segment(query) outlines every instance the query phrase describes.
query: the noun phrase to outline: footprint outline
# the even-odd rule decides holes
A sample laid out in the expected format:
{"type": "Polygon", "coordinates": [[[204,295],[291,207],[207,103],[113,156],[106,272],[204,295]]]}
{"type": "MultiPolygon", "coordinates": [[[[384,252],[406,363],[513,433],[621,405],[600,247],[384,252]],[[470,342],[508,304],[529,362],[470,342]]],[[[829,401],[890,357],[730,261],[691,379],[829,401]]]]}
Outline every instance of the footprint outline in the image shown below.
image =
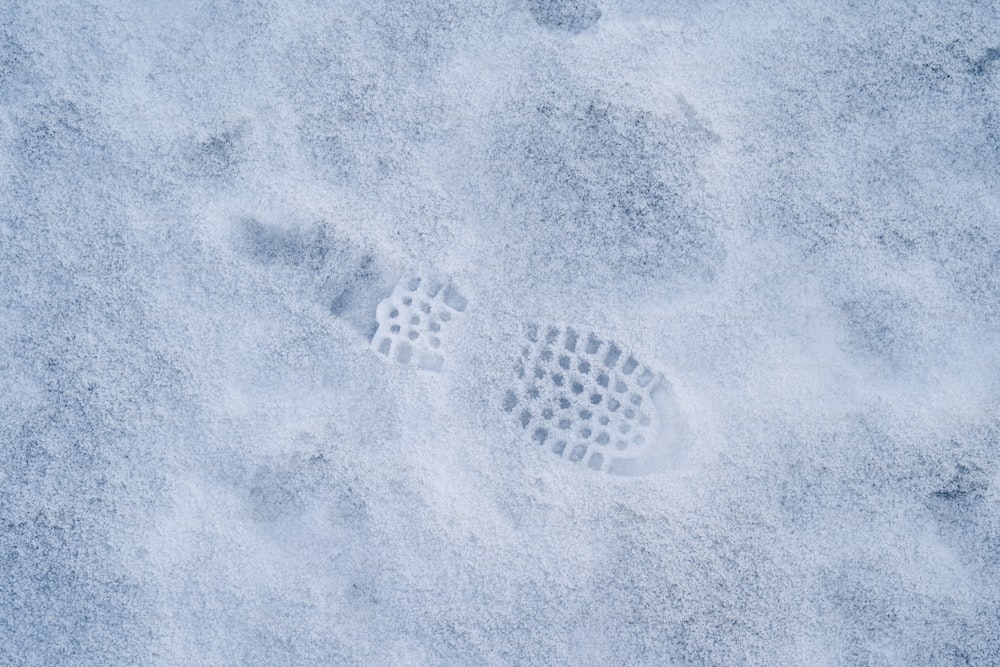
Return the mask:
{"type": "Polygon", "coordinates": [[[673,451],[679,446],[683,420],[677,409],[671,385],[663,374],[644,364],[617,342],[590,332],[582,332],[571,326],[527,322],[520,356],[514,365],[515,382],[504,391],[501,408],[514,416],[518,425],[527,432],[531,442],[544,447],[561,459],[583,464],[590,469],[615,475],[630,476],[659,471],[669,466],[673,451]]]}
{"type": "Polygon", "coordinates": [[[376,308],[376,330],[371,339],[370,346],[382,359],[404,365],[414,362],[417,368],[434,372],[441,372],[446,358],[442,352],[442,341],[446,338],[449,325],[467,310],[470,301],[453,283],[430,276],[411,273],[403,276],[398,282],[390,295],[381,301],[376,308]]]}

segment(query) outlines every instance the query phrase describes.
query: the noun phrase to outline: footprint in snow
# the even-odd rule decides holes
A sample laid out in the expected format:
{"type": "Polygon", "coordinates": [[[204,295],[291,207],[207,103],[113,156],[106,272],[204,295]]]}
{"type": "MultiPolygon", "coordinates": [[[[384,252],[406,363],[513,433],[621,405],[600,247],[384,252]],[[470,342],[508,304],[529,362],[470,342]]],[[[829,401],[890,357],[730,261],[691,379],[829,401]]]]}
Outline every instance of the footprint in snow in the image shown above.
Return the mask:
{"type": "Polygon", "coordinates": [[[520,356],[513,367],[517,380],[505,393],[502,406],[529,435],[530,440],[560,458],[596,470],[618,475],[634,475],[659,471],[669,466],[680,445],[683,426],[670,383],[661,374],[642,364],[615,342],[598,338],[594,333],[582,334],[570,327],[546,326],[530,323],[526,329],[520,356]]]}
{"type": "Polygon", "coordinates": [[[415,364],[420,369],[439,372],[444,365],[448,330],[455,319],[463,314],[468,305],[468,299],[452,284],[439,281],[425,276],[411,275],[401,279],[390,296],[382,301],[376,309],[377,330],[371,340],[371,348],[386,360],[405,365],[415,364]]]}

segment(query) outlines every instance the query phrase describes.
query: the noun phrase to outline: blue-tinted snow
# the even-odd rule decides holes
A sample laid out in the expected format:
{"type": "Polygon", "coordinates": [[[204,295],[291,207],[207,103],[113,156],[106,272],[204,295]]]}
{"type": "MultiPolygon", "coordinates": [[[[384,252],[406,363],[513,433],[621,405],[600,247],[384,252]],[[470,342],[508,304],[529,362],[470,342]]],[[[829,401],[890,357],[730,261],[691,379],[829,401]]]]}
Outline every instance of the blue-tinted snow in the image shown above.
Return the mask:
{"type": "Polygon", "coordinates": [[[581,0],[156,3],[12,1],[0,4],[0,663],[7,665],[996,665],[1000,660],[1000,12],[992,3],[710,3],[581,0]],[[570,323],[620,342],[668,377],[689,430],[686,457],[665,474],[625,479],[596,473],[543,452],[502,408],[524,324],[530,321],[570,323]],[[385,362],[369,347],[378,305],[410,271],[454,281],[469,300],[436,373],[385,362]]]}

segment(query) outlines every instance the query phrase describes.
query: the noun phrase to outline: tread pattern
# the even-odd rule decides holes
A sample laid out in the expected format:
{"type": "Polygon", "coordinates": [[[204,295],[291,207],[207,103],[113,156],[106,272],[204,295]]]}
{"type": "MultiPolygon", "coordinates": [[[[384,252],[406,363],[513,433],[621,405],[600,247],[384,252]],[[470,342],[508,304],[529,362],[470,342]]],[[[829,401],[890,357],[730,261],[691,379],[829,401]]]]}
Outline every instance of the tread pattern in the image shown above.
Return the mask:
{"type": "Polygon", "coordinates": [[[613,342],[600,339],[592,332],[584,336],[571,327],[546,326],[530,323],[526,327],[521,354],[514,367],[517,383],[505,393],[502,406],[530,436],[532,441],[547,448],[558,457],[601,471],[615,472],[621,468],[620,462],[637,459],[647,454],[660,426],[659,402],[666,389],[666,381],[658,374],[638,361],[613,342]]]}
{"type": "Polygon", "coordinates": [[[445,359],[442,353],[442,343],[447,326],[468,307],[468,300],[451,284],[412,274],[401,279],[390,296],[381,302],[376,310],[377,329],[371,341],[371,348],[385,359],[404,365],[415,364],[418,368],[437,372],[442,369],[445,359]]]}

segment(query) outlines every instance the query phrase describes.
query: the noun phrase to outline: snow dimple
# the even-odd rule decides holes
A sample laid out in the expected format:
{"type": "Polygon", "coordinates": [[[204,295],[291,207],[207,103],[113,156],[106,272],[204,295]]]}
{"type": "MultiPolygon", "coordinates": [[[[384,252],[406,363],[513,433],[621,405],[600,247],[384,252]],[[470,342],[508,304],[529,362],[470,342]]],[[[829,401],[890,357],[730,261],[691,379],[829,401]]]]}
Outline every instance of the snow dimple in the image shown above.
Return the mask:
{"type": "Polygon", "coordinates": [[[566,33],[570,35],[577,35],[590,28],[600,20],[602,13],[595,0],[528,0],[528,8],[532,17],[539,26],[552,31],[566,33]]]}
{"type": "Polygon", "coordinates": [[[440,372],[444,365],[445,352],[441,345],[449,323],[464,312],[468,305],[468,300],[453,284],[444,284],[424,276],[408,276],[399,281],[391,295],[380,303],[376,310],[377,329],[371,341],[371,349],[384,359],[406,365],[414,362],[418,369],[440,372]]]}
{"type": "Polygon", "coordinates": [[[585,463],[588,469],[616,473],[615,462],[641,457],[646,451],[658,425],[643,408],[656,409],[649,395],[665,382],[659,375],[630,355],[619,365],[624,354],[621,347],[592,333],[582,335],[573,329],[527,323],[516,368],[532,368],[530,373],[519,372],[513,386],[506,389],[502,402],[503,411],[515,414],[518,424],[530,434],[529,441],[542,445],[558,457],[576,463],[585,463]]]}

